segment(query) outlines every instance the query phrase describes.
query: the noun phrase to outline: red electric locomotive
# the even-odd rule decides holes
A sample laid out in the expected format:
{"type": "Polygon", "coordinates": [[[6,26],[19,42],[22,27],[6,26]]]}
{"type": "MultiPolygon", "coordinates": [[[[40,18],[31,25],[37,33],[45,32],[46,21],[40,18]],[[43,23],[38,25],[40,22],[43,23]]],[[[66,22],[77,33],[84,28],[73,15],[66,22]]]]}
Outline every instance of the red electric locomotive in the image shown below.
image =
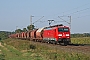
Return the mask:
{"type": "Polygon", "coordinates": [[[70,39],[70,31],[69,27],[65,26],[64,27],[61,23],[60,25],[56,25],[48,27],[45,29],[44,28],[43,35],[43,40],[49,43],[55,43],[55,44],[59,43],[59,44],[63,43],[65,45],[69,44],[71,42],[70,39]]]}

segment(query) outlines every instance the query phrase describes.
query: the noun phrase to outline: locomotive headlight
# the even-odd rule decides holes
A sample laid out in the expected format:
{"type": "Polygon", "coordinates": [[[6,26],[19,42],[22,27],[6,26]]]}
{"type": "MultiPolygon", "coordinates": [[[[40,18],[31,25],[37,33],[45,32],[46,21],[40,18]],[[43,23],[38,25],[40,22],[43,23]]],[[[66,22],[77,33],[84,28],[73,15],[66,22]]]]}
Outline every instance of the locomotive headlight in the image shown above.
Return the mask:
{"type": "Polygon", "coordinates": [[[66,36],[69,36],[69,34],[66,34],[66,36]]]}
{"type": "Polygon", "coordinates": [[[62,36],[62,34],[57,35],[60,36],[62,36]]]}

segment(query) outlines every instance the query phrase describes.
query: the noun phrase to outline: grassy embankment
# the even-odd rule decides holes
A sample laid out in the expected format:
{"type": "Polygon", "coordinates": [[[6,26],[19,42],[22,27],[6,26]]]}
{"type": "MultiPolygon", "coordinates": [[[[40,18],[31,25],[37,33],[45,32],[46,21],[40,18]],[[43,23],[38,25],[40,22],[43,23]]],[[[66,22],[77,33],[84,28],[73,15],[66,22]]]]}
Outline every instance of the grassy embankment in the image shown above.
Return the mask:
{"type": "Polygon", "coordinates": [[[1,49],[0,54],[0,59],[3,60],[90,60],[90,57],[87,55],[81,53],[69,52],[63,50],[59,50],[54,48],[51,48],[45,45],[41,45],[37,43],[34,43],[29,41],[23,40],[11,39],[7,39],[2,41],[1,42],[3,46],[0,46],[0,51],[1,49]]]}

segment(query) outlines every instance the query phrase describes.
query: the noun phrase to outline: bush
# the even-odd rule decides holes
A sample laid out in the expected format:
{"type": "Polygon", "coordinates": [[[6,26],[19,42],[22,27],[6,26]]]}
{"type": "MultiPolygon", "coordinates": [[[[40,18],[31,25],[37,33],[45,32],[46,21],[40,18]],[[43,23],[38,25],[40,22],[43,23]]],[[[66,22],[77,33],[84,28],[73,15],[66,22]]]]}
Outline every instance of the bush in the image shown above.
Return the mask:
{"type": "Polygon", "coordinates": [[[30,49],[36,49],[36,46],[31,44],[30,45],[30,49]]]}
{"type": "Polygon", "coordinates": [[[5,60],[4,57],[5,59],[5,55],[4,54],[0,54],[0,60],[5,60]]]}

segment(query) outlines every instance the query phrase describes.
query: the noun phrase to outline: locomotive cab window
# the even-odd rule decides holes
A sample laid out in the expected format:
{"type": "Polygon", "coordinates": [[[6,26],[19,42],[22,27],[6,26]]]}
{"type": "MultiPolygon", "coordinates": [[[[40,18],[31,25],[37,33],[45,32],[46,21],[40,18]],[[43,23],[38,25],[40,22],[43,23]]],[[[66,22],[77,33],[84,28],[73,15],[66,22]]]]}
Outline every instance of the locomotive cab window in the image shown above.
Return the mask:
{"type": "Polygon", "coordinates": [[[58,32],[68,32],[69,30],[69,28],[58,28],[58,32]]]}

